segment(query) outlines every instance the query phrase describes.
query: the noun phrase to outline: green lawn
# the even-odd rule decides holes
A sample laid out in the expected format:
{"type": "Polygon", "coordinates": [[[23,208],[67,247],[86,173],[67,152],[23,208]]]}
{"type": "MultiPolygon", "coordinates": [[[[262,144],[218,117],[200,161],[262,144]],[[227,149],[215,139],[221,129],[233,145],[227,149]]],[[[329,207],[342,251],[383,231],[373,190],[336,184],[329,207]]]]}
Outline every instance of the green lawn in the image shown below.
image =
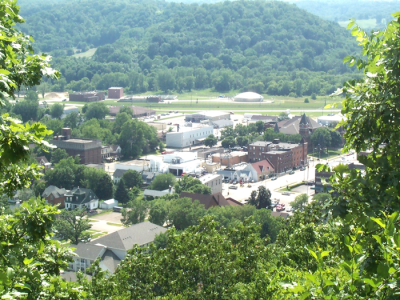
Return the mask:
{"type": "Polygon", "coordinates": [[[317,151],[310,153],[308,153],[308,157],[309,156],[316,158],[327,159],[329,158],[338,156],[342,155],[341,150],[328,150],[328,153],[324,152],[326,151],[321,151],[320,155],[319,157],[319,153],[317,151]]]}
{"type": "Polygon", "coordinates": [[[118,223],[107,222],[106,224],[113,226],[125,227],[123,226],[125,225],[118,223]]]}

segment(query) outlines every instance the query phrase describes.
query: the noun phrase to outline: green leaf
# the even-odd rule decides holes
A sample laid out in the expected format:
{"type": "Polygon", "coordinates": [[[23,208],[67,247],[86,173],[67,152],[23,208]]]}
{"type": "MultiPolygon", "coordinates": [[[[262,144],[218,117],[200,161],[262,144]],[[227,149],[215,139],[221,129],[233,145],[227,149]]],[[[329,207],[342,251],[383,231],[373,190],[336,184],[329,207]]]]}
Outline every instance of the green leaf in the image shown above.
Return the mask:
{"type": "Polygon", "coordinates": [[[371,221],[372,220],[382,227],[383,228],[387,227],[385,226],[387,225],[383,224],[381,219],[379,218],[377,218],[371,217],[371,221]]]}
{"type": "Polygon", "coordinates": [[[33,260],[33,258],[29,259],[25,257],[23,262],[24,262],[25,265],[29,265],[33,260]]]}

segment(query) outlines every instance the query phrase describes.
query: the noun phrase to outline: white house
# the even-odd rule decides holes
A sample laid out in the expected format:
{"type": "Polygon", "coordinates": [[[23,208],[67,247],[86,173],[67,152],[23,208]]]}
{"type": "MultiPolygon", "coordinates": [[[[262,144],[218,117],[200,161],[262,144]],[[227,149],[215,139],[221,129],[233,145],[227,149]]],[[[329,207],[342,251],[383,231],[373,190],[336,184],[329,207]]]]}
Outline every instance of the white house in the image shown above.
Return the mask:
{"type": "Polygon", "coordinates": [[[100,203],[100,208],[103,209],[111,209],[115,206],[118,206],[118,201],[114,199],[108,199],[110,200],[106,200],[100,203]]]}
{"type": "Polygon", "coordinates": [[[80,208],[78,209],[86,208],[90,210],[97,209],[99,204],[99,200],[98,198],[91,189],[81,188],[77,187],[79,188],[74,188],[73,190],[69,191],[65,194],[65,208],[68,209],[73,209],[80,208]]]}
{"type": "Polygon", "coordinates": [[[207,174],[205,175],[200,177],[199,179],[202,183],[203,184],[211,188],[211,194],[214,194],[219,192],[222,193],[222,180],[223,176],[219,174],[207,174]]]}

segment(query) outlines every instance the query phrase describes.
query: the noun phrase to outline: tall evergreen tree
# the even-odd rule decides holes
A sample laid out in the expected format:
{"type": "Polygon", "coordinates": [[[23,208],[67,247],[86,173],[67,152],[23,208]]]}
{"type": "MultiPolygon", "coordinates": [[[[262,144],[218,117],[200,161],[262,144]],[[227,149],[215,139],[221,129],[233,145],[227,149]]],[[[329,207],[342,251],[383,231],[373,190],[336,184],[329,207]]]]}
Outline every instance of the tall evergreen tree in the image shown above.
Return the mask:
{"type": "Polygon", "coordinates": [[[127,203],[129,199],[128,191],[125,186],[123,179],[122,179],[118,182],[114,197],[117,200],[122,203],[127,203]]]}

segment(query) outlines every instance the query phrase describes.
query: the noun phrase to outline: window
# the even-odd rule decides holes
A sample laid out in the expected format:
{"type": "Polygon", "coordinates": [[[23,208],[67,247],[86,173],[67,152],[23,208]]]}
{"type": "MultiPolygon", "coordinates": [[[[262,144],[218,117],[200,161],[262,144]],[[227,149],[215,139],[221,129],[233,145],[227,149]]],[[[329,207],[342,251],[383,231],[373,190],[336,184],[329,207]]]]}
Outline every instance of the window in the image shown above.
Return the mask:
{"type": "Polygon", "coordinates": [[[82,265],[83,264],[85,263],[85,259],[82,258],[81,261],[82,265]]]}

